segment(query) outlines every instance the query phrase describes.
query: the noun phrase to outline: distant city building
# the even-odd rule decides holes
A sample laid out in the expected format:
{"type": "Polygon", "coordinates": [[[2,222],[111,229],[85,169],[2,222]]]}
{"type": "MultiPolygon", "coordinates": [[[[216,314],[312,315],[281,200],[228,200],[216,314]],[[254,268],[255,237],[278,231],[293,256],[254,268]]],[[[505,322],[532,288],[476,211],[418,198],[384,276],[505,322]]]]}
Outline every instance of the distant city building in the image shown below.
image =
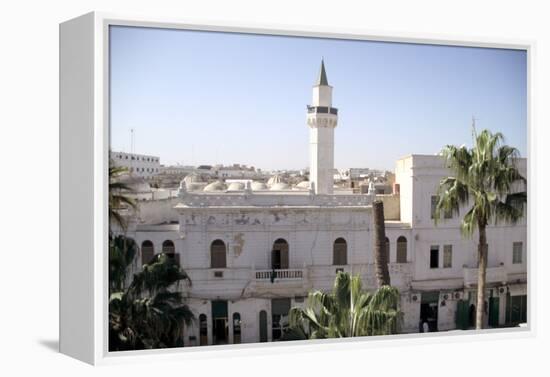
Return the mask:
{"type": "Polygon", "coordinates": [[[168,175],[185,175],[190,174],[196,171],[196,168],[193,166],[183,166],[177,165],[175,166],[161,166],[159,170],[160,175],[161,174],[168,175]]]}
{"type": "Polygon", "coordinates": [[[119,166],[126,167],[132,176],[136,176],[146,178],[150,178],[158,174],[160,170],[160,158],[157,156],[146,155],[131,153],[110,151],[110,158],[115,166],[119,166]]]}

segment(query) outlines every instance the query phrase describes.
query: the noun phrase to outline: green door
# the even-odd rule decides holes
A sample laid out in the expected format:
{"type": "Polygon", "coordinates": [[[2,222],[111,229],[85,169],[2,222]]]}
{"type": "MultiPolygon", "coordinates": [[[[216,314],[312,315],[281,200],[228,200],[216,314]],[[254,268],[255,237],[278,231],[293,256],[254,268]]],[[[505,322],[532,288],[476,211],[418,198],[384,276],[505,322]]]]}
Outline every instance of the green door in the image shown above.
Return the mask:
{"type": "Polygon", "coordinates": [[[499,297],[490,297],[489,300],[489,313],[488,322],[489,326],[494,327],[498,327],[499,323],[499,297]]]}
{"type": "Polygon", "coordinates": [[[463,330],[467,330],[469,326],[469,308],[468,301],[463,300],[459,300],[457,303],[456,318],[456,328],[459,329],[463,330]]]}
{"type": "Polygon", "coordinates": [[[516,325],[527,321],[527,296],[523,295],[513,296],[507,295],[506,308],[506,323],[512,325],[516,325]]]}

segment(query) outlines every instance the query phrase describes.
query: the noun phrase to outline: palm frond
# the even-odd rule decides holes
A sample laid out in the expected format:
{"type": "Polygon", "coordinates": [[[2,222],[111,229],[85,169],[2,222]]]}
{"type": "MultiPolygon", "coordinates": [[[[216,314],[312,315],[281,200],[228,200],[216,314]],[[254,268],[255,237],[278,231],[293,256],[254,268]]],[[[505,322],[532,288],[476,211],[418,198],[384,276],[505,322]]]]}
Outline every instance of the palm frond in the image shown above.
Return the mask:
{"type": "Polygon", "coordinates": [[[338,272],[332,292],[328,294],[320,291],[314,291],[309,293],[305,308],[293,307],[289,313],[289,328],[285,331],[284,340],[311,339],[363,336],[395,333],[399,329],[401,317],[399,309],[399,292],[395,287],[383,286],[372,294],[362,290],[362,284],[359,276],[352,276],[348,273],[338,272]]]}

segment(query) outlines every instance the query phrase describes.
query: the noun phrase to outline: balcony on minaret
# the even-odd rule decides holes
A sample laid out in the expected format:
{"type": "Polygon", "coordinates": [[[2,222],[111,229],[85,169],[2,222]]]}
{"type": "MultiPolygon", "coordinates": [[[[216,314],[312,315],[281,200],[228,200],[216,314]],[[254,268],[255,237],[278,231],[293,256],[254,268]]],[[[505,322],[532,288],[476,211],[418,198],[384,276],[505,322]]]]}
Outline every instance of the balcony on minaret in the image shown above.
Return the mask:
{"type": "Polygon", "coordinates": [[[307,105],[307,110],[308,114],[329,114],[338,115],[338,109],[333,107],[323,106],[313,106],[307,105]]]}

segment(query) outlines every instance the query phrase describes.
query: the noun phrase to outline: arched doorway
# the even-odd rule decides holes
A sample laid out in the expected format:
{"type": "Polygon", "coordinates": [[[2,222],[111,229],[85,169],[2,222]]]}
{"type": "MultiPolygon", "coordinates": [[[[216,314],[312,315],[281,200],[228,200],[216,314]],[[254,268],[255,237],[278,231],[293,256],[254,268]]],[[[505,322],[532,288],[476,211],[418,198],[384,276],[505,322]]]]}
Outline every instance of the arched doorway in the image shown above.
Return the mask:
{"type": "Polygon", "coordinates": [[[208,339],[207,320],[207,316],[204,314],[200,314],[199,319],[199,329],[200,343],[198,343],[202,346],[208,344],[208,339]]]}

